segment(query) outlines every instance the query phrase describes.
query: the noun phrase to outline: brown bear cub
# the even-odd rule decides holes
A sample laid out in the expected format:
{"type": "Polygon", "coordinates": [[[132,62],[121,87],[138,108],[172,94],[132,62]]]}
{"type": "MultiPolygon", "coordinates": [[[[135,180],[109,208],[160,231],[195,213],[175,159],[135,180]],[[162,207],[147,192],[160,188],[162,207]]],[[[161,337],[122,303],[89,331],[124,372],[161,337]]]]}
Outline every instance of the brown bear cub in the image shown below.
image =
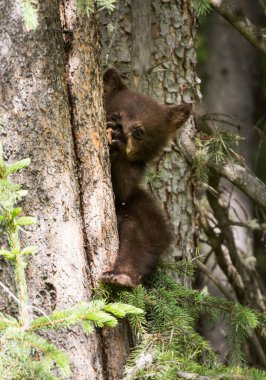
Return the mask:
{"type": "Polygon", "coordinates": [[[170,244],[171,236],[168,225],[161,209],[157,204],[153,196],[141,187],[141,181],[145,171],[145,164],[153,159],[167,143],[169,139],[173,134],[188,118],[190,114],[190,106],[184,104],[177,106],[170,106],[160,105],[151,98],[133,91],[126,86],[118,72],[114,69],[108,69],[104,75],[104,98],[109,136],[112,181],[115,197],[115,204],[117,217],[120,246],[117,258],[112,270],[103,273],[102,278],[103,282],[111,283],[131,287],[135,287],[147,276],[152,273],[159,260],[160,256],[170,244]]]}

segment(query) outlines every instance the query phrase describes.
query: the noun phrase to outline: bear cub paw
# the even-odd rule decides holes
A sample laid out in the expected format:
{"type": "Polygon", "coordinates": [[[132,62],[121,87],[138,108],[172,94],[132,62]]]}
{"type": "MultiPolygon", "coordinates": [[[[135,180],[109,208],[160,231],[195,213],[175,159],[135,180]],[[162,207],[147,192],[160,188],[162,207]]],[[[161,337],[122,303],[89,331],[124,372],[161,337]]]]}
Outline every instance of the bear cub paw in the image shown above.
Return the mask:
{"type": "Polygon", "coordinates": [[[105,283],[109,283],[113,284],[127,287],[134,288],[141,282],[141,279],[138,280],[140,281],[137,281],[131,277],[130,276],[129,274],[123,273],[117,273],[110,271],[106,272],[104,272],[101,277],[101,281],[105,283]]]}

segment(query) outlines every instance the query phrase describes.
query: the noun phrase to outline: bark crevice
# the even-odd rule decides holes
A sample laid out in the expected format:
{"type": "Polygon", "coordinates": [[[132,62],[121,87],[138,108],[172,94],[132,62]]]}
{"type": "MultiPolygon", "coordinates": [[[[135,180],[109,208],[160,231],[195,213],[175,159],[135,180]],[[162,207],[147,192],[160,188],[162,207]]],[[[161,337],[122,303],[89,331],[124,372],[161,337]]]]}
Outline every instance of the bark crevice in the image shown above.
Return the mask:
{"type": "Polygon", "coordinates": [[[65,1],[63,0],[61,3],[61,10],[60,14],[61,18],[61,24],[64,42],[65,62],[66,84],[69,107],[70,122],[71,128],[72,137],[73,145],[73,152],[74,170],[76,174],[78,187],[78,191],[79,207],[81,219],[83,239],[84,245],[84,249],[86,256],[86,260],[89,267],[89,271],[87,271],[87,276],[89,277],[91,286],[95,285],[92,274],[92,254],[89,248],[88,236],[86,231],[85,214],[83,200],[84,196],[82,182],[83,184],[82,171],[78,169],[81,167],[81,160],[79,155],[78,140],[75,130],[76,121],[75,110],[75,98],[71,89],[70,72],[70,61],[71,53],[73,50],[73,30],[67,27],[67,17],[65,11],[65,1]]]}

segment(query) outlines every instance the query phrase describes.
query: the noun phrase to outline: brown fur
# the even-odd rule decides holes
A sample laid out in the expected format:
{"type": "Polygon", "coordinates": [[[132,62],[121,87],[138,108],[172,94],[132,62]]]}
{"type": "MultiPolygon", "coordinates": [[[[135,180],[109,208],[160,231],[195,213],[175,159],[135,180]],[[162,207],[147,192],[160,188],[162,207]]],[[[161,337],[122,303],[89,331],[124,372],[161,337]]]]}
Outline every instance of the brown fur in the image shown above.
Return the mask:
{"type": "Polygon", "coordinates": [[[115,199],[120,244],[117,258],[114,266],[111,271],[103,273],[102,281],[132,287],[137,286],[146,276],[152,273],[161,255],[170,244],[171,236],[168,225],[160,208],[153,197],[141,187],[140,183],[145,170],[146,163],[155,157],[166,144],[170,137],[188,118],[190,114],[190,107],[184,104],[177,106],[170,106],[160,105],[151,98],[133,91],[126,86],[117,71],[109,68],[104,74],[105,104],[107,119],[107,125],[110,132],[110,148],[112,179],[115,199]]]}

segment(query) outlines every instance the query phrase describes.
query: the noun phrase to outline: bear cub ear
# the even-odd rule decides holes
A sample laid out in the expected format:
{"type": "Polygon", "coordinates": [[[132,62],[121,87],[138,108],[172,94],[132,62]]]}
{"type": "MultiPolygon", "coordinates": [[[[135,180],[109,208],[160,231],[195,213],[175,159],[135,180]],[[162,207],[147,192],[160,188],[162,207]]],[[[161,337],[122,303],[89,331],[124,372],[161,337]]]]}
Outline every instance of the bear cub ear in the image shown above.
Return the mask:
{"type": "Polygon", "coordinates": [[[110,68],[105,72],[103,77],[104,85],[104,93],[109,93],[121,91],[127,87],[123,81],[119,73],[119,72],[112,68],[110,68]]]}
{"type": "Polygon", "coordinates": [[[188,119],[191,114],[191,105],[185,103],[177,106],[167,106],[167,112],[168,112],[167,116],[168,122],[170,127],[173,132],[184,124],[188,119]]]}

